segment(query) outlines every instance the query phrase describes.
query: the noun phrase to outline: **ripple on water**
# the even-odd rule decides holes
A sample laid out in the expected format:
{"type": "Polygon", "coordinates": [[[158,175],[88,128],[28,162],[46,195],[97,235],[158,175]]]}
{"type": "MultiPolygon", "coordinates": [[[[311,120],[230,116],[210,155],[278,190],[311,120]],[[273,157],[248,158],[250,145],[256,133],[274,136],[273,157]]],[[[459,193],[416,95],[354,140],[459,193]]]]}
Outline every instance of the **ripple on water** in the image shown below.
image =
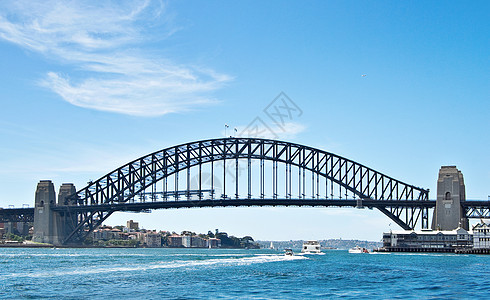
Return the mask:
{"type": "Polygon", "coordinates": [[[447,298],[486,298],[490,275],[486,267],[490,261],[490,257],[483,256],[429,255],[350,255],[345,251],[329,251],[325,256],[311,257],[296,256],[289,257],[264,251],[209,249],[6,249],[0,249],[0,279],[2,283],[0,298],[81,298],[89,291],[94,298],[128,298],[138,294],[145,298],[268,298],[272,299],[289,298],[353,298],[357,299],[388,298],[392,299],[447,298]]]}

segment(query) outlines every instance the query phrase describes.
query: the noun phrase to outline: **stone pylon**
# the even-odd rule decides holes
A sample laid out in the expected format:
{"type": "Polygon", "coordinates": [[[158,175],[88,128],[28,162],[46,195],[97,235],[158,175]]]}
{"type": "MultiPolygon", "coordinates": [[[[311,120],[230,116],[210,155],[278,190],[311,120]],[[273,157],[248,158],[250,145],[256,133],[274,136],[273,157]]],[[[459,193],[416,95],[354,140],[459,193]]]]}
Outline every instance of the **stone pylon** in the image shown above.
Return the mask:
{"type": "Polygon", "coordinates": [[[53,183],[49,180],[42,180],[38,183],[35,195],[34,229],[33,240],[35,242],[55,244],[59,242],[57,239],[57,233],[55,229],[55,215],[50,208],[56,204],[56,197],[53,183]]]}
{"type": "Polygon", "coordinates": [[[453,230],[459,227],[469,231],[469,223],[461,204],[466,200],[464,179],[462,173],[454,166],[442,166],[439,172],[437,187],[437,194],[436,207],[434,211],[432,222],[432,230],[453,230]]]}
{"type": "Polygon", "coordinates": [[[38,242],[47,243],[55,245],[61,245],[69,232],[68,231],[69,226],[72,222],[73,216],[62,213],[55,212],[51,208],[57,205],[69,205],[71,203],[65,203],[65,198],[70,195],[76,192],[76,190],[73,184],[63,184],[60,188],[58,199],[58,204],[56,202],[56,196],[53,183],[49,180],[41,180],[38,184],[35,197],[34,230],[33,241],[38,242]]]}
{"type": "MultiPolygon", "coordinates": [[[[57,214],[58,236],[59,241],[63,242],[71,232],[71,231],[76,225],[76,213],[71,214],[64,212],[60,212],[62,213],[57,214]]],[[[70,202],[65,198],[77,192],[74,184],[70,183],[63,183],[60,187],[58,195],[58,206],[69,205],[74,205],[77,203],[70,202]]]]}

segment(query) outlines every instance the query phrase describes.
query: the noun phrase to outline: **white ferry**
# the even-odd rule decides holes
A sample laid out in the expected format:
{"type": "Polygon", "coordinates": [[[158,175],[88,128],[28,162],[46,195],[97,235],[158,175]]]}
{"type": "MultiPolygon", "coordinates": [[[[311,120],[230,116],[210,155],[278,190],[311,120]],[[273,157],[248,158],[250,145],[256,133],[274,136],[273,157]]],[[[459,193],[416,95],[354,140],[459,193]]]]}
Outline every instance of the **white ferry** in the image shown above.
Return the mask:
{"type": "Polygon", "coordinates": [[[348,252],[351,253],[357,254],[362,253],[369,253],[369,251],[365,248],[361,248],[363,247],[356,246],[356,247],[349,249],[348,252]]]}
{"type": "Polygon", "coordinates": [[[321,252],[320,247],[320,245],[318,241],[307,241],[303,243],[303,244],[301,252],[303,254],[318,254],[323,255],[326,253],[321,252]]]}

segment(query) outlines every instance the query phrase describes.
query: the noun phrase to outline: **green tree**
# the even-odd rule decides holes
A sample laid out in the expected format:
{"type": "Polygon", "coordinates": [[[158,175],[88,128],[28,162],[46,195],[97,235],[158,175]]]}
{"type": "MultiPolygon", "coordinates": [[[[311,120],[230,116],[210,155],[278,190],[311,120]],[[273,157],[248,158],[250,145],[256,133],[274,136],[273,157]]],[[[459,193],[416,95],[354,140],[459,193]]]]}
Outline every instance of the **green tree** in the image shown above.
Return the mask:
{"type": "Polygon", "coordinates": [[[16,241],[20,243],[22,243],[24,240],[25,239],[20,236],[10,233],[9,232],[6,236],[6,239],[9,240],[16,241]]]}
{"type": "Polygon", "coordinates": [[[241,239],[243,241],[241,242],[248,243],[253,243],[254,241],[254,239],[250,236],[246,236],[241,239]]]}

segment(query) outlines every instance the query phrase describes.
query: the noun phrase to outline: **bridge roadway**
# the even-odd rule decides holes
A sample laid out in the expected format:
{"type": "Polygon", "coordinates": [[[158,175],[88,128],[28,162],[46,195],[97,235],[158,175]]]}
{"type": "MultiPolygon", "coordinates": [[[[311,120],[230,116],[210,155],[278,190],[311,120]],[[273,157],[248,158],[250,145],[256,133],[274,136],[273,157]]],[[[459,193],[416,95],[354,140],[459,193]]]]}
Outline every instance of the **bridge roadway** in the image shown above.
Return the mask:
{"type": "Polygon", "coordinates": [[[34,208],[8,208],[4,209],[0,208],[0,223],[11,222],[33,222],[34,220],[34,208]]]}
{"type": "MultiPolygon", "coordinates": [[[[188,208],[217,207],[223,207],[228,206],[232,207],[247,206],[297,206],[326,207],[358,207],[359,203],[358,200],[351,200],[337,199],[333,200],[319,199],[247,199],[243,200],[227,199],[216,199],[212,200],[196,200],[145,202],[131,203],[105,204],[82,206],[56,206],[51,209],[60,212],[78,212],[109,211],[114,212],[118,211],[133,212],[138,212],[150,209],[188,208]]],[[[384,200],[362,200],[362,208],[372,208],[395,207],[399,206],[408,207],[415,207],[434,208],[436,204],[436,200],[422,201],[406,201],[384,200]]],[[[34,208],[0,208],[0,222],[34,222],[34,208]]],[[[463,206],[466,211],[467,218],[490,218],[490,201],[480,200],[469,200],[464,202],[463,206]]]]}
{"type": "Polygon", "coordinates": [[[362,202],[362,207],[373,208],[396,207],[418,207],[431,208],[435,207],[435,201],[416,200],[412,201],[384,200],[363,200],[360,202],[357,200],[351,200],[335,199],[331,200],[323,199],[276,199],[270,198],[262,199],[221,199],[169,201],[107,204],[76,206],[58,206],[51,209],[61,212],[81,212],[104,211],[139,211],[149,209],[187,208],[216,207],[262,206],[306,206],[317,207],[321,206],[326,207],[357,207],[362,202]]]}

